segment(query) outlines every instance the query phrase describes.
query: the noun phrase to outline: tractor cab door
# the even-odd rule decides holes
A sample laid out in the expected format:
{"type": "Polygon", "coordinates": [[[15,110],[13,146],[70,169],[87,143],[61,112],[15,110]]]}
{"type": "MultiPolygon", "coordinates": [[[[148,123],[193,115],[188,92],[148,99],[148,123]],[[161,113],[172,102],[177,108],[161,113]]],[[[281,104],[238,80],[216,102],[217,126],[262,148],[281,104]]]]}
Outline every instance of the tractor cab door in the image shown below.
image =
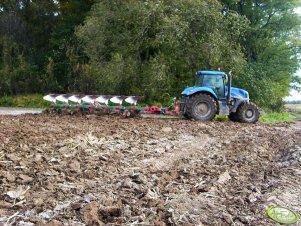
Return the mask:
{"type": "Polygon", "coordinates": [[[199,80],[200,84],[199,85],[204,87],[208,87],[212,89],[216,94],[218,98],[222,99],[225,98],[225,76],[223,75],[201,75],[199,80]]]}

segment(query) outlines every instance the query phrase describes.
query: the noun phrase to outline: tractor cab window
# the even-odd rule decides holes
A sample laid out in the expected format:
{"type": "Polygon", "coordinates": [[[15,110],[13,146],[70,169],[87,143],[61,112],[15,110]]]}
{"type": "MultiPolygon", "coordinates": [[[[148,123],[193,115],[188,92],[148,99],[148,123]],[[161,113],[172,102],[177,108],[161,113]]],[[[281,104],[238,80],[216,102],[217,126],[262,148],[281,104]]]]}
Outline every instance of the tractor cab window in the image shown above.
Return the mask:
{"type": "Polygon", "coordinates": [[[203,78],[203,86],[208,87],[214,87],[214,82],[215,78],[214,76],[204,75],[203,78]]]}
{"type": "Polygon", "coordinates": [[[202,82],[202,86],[212,88],[215,93],[216,93],[218,97],[225,97],[225,86],[224,84],[225,76],[221,75],[204,75],[200,77],[203,77],[202,82]]]}

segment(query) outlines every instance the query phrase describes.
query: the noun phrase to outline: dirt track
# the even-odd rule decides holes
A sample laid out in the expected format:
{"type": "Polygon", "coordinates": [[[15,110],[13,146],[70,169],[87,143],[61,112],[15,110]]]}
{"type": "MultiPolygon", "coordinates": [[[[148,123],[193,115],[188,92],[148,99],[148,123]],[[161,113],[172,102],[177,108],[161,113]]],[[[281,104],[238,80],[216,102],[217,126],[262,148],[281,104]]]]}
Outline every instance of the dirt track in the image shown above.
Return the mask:
{"type": "Polygon", "coordinates": [[[4,107],[0,107],[0,115],[22,115],[27,113],[32,114],[38,114],[42,112],[42,109],[36,109],[20,108],[16,108],[4,107]]]}
{"type": "Polygon", "coordinates": [[[301,124],[285,123],[274,125],[259,124],[251,125],[228,122],[196,122],[184,120],[126,119],[109,116],[95,117],[50,116],[44,115],[25,115],[23,116],[0,116],[0,224],[35,225],[74,225],[228,225],[277,225],[272,220],[268,219],[265,213],[267,206],[274,204],[289,206],[301,214],[301,124]]]}

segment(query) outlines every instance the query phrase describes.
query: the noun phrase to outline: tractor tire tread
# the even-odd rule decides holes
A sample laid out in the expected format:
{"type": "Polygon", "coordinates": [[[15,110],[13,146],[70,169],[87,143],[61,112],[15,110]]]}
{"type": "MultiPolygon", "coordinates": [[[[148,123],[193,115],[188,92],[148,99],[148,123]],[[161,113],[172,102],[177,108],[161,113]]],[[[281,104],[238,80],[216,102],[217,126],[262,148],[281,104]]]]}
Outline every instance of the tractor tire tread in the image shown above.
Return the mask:
{"type": "Polygon", "coordinates": [[[191,97],[188,103],[187,108],[187,116],[196,120],[208,121],[212,120],[215,116],[217,112],[217,104],[215,100],[210,95],[202,93],[198,94],[197,94],[191,97]],[[211,104],[212,110],[210,116],[205,119],[200,119],[195,116],[193,112],[194,103],[200,99],[202,100],[206,100],[211,104]]]}
{"type": "Polygon", "coordinates": [[[247,102],[245,103],[240,105],[240,106],[237,111],[237,114],[239,122],[246,123],[256,123],[258,121],[259,117],[259,109],[256,104],[255,104],[251,102],[247,102]],[[254,114],[255,114],[254,118],[252,120],[248,120],[245,116],[245,111],[249,108],[250,110],[250,108],[254,110],[254,114]]]}

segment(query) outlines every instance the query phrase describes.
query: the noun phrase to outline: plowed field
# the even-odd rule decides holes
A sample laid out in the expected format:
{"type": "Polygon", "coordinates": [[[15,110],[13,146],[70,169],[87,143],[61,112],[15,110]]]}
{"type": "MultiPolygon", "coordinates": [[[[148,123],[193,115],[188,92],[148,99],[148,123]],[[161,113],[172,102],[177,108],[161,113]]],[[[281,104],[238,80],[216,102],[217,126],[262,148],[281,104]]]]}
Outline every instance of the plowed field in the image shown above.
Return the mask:
{"type": "Polygon", "coordinates": [[[99,225],[277,225],[265,215],[267,207],[271,205],[280,205],[289,207],[301,214],[301,122],[271,125],[258,123],[254,125],[226,122],[199,122],[184,120],[143,119],[139,118],[127,119],[111,116],[69,116],[24,115],[20,116],[0,116],[0,225],[99,225]]]}

